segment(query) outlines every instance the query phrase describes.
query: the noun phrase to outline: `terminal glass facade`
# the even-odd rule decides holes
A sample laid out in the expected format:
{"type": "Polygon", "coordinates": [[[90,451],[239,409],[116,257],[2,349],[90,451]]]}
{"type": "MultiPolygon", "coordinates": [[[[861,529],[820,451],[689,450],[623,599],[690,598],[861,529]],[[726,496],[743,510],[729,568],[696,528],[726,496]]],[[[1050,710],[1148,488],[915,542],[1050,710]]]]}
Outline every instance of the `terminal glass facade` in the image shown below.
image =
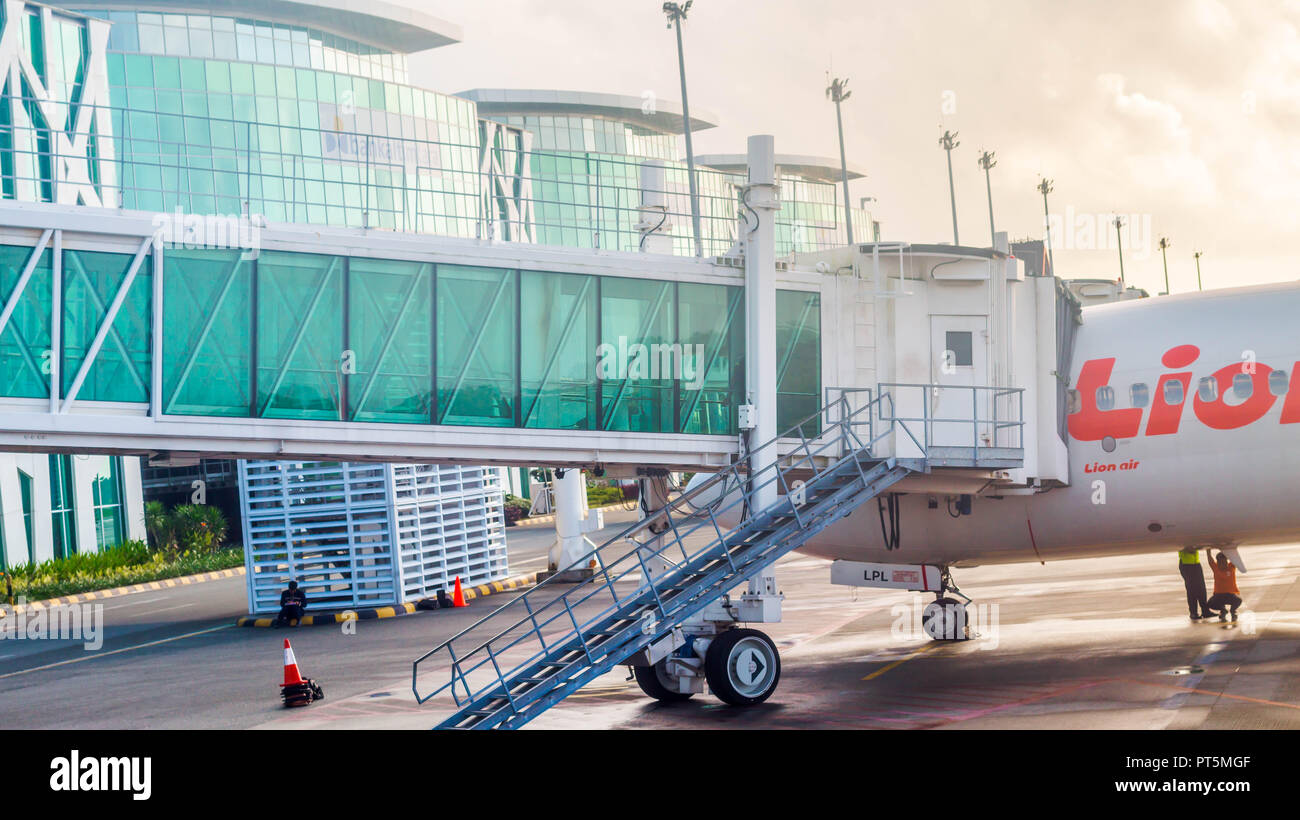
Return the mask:
{"type": "MultiPolygon", "coordinates": [[[[500,116],[509,131],[486,129],[472,101],[409,86],[405,58],[319,30],[205,14],[97,10],[86,14],[110,23],[103,52],[87,17],[5,2],[0,26],[15,33],[28,64],[0,67],[0,198],[108,205],[169,214],[259,215],[272,222],[374,227],[466,237],[489,236],[502,219],[527,223],[528,230],[494,234],[577,248],[640,250],[641,166],[662,163],[674,253],[693,255],[686,166],[678,160],[678,137],[595,116],[500,116]]],[[[77,400],[140,403],[150,400],[149,362],[163,358],[163,410],[167,414],[710,433],[731,433],[743,369],[741,299],[736,287],[273,253],[249,260],[237,251],[168,249],[160,272],[146,255],[92,364],[81,372],[102,319],[129,272],[133,254],[67,250],[62,261],[62,349],[51,354],[52,250],[41,254],[0,338],[0,394],[29,399],[50,395],[48,356],[59,355],[61,396],[80,380],[77,400]],[[596,350],[625,339],[618,374],[649,366],[635,345],[677,346],[684,376],[601,377],[596,350]],[[153,276],[163,275],[167,313],[163,351],[149,349],[153,276]]],[[[836,185],[786,179],[778,227],[778,253],[835,244],[836,185]]],[[[800,358],[782,378],[782,421],[818,397],[818,319],[800,308],[783,337],[800,358]]],[[[734,174],[697,169],[705,253],[723,254],[735,243],[740,206],[734,174]]],[[[28,260],[27,248],[0,247],[0,297],[9,298],[28,260]]]]}

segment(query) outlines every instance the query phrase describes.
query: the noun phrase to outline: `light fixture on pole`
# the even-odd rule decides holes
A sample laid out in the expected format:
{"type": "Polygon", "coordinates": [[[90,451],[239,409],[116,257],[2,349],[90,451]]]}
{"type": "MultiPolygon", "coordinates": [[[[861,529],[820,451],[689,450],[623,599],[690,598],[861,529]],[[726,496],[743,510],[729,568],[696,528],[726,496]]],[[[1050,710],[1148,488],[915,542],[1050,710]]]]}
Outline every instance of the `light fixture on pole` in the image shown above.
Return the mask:
{"type": "Polygon", "coordinates": [[[1121,230],[1125,223],[1122,216],[1117,215],[1112,223],[1115,225],[1117,236],[1117,244],[1119,255],[1120,277],[1119,282],[1123,291],[1126,288],[1123,264],[1122,245],[1122,239],[1121,230]]]}
{"type": "Polygon", "coordinates": [[[675,28],[678,54],[683,114],[683,125],[687,158],[689,191],[695,252],[696,257],[703,257],[703,248],[692,139],[692,131],[687,94],[687,86],[681,25],[692,5],[693,0],[688,0],[683,4],[672,2],[665,2],[662,8],[668,19],[668,28],[675,28]]]}
{"type": "Polygon", "coordinates": [[[953,170],[951,158],[951,151],[960,144],[957,138],[957,132],[945,131],[938,141],[947,154],[948,173],[950,186],[950,198],[952,210],[953,233],[954,237],[953,243],[956,247],[960,245],[958,234],[957,219],[955,204],[955,189],[953,179],[953,170]]]}
{"type": "Polygon", "coordinates": [[[986,177],[986,187],[988,199],[991,237],[991,249],[996,243],[996,233],[994,225],[992,197],[991,196],[991,189],[990,172],[991,168],[996,166],[995,154],[993,152],[983,151],[978,159],[979,166],[984,170],[986,177]]]}
{"type": "Polygon", "coordinates": [[[1052,255],[1052,243],[1050,233],[1050,212],[1048,206],[1048,194],[1053,191],[1053,180],[1042,178],[1038,184],[1037,189],[1043,197],[1045,222],[1045,233],[1047,248],[1049,267],[1053,275],[1055,274],[1054,259],[1052,255]]]}
{"type": "Polygon", "coordinates": [[[1197,275],[1198,291],[1202,291],[1202,286],[1201,273],[1199,261],[1203,253],[1199,250],[1194,252],[1194,257],[1196,265],[1197,275]]]}
{"type": "Polygon", "coordinates": [[[847,91],[848,79],[836,79],[830,81],[830,85],[826,89],[826,96],[834,102],[836,109],[841,163],[845,221],[847,241],[850,246],[854,244],[852,217],[849,195],[849,184],[841,107],[841,103],[851,97],[851,92],[847,91]]]}
{"type": "Polygon", "coordinates": [[[1166,237],[1161,237],[1158,242],[1158,246],[1162,253],[1162,259],[1164,274],[1165,291],[1163,295],[1170,295],[1170,289],[1167,262],[1167,250],[1171,245],[1170,240],[1166,237]]]}

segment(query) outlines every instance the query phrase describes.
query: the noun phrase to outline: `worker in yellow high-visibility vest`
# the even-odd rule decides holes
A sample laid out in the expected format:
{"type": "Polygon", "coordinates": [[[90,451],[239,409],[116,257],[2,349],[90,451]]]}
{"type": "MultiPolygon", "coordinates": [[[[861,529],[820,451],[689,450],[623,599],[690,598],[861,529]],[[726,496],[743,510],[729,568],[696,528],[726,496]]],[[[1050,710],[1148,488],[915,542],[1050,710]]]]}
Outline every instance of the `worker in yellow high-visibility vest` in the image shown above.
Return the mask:
{"type": "Polygon", "coordinates": [[[1208,605],[1206,586],[1197,548],[1193,546],[1186,546],[1179,551],[1179,570],[1184,582],[1190,618],[1193,622],[1209,617],[1212,613],[1208,605]]]}

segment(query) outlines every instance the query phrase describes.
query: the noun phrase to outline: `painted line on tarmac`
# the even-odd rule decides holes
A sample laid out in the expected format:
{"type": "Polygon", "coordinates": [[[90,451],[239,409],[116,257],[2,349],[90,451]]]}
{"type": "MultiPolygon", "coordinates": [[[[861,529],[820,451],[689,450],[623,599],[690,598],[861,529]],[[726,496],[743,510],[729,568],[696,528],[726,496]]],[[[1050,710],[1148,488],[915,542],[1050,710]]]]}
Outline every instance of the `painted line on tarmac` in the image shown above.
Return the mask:
{"type": "Polygon", "coordinates": [[[861,679],[863,681],[869,681],[886,673],[908,661],[921,655],[937,647],[943,645],[937,642],[932,642],[921,647],[915,651],[900,659],[888,665],[869,674],[861,679]]]}
{"type": "Polygon", "coordinates": [[[7,673],[0,674],[0,680],[16,676],[76,663],[88,661],[134,650],[158,645],[186,638],[205,634],[234,627],[234,624],[226,624],[205,629],[127,647],[123,647],[105,652],[98,652],[94,654],[7,673]]]}
{"type": "Polygon", "coordinates": [[[1187,693],[1193,693],[1214,696],[1220,698],[1228,698],[1263,705],[1281,707],[1291,709],[1300,710],[1300,705],[1269,700],[1192,687],[1184,687],[1173,684],[1150,682],[1131,679],[1115,679],[1122,681],[1137,684],[1144,686],[1177,689],[1187,693]]]}

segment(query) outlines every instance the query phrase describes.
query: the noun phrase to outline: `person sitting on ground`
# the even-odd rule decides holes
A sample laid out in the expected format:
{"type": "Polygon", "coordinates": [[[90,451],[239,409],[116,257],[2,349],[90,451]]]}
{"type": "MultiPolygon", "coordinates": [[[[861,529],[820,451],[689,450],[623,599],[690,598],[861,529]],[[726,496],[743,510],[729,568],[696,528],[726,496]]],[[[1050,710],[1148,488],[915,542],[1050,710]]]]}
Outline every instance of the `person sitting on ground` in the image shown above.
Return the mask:
{"type": "Polygon", "coordinates": [[[280,600],[281,609],[276,621],[276,626],[286,625],[291,622],[296,626],[302,619],[307,601],[304,593],[299,589],[296,581],[290,581],[286,590],[282,592],[280,600]]]}
{"type": "Polygon", "coordinates": [[[1214,559],[1210,560],[1210,549],[1206,548],[1206,553],[1214,578],[1214,593],[1207,602],[1211,610],[1217,611],[1219,621],[1225,621],[1229,612],[1234,623],[1238,618],[1237,611],[1243,602],[1235,579],[1236,569],[1224,552],[1220,551],[1214,559]]]}

